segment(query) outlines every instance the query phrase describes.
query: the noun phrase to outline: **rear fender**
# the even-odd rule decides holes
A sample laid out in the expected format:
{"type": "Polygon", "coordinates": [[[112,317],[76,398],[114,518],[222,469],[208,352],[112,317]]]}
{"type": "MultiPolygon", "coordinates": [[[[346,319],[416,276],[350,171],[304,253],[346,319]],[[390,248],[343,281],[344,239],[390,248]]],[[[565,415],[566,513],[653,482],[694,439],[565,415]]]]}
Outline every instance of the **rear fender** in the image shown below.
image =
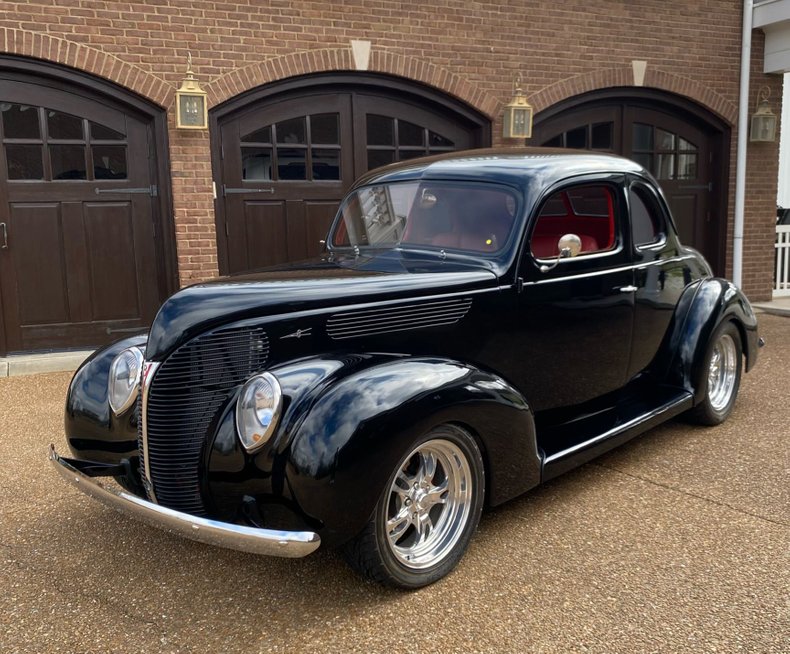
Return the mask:
{"type": "Polygon", "coordinates": [[[693,394],[695,405],[704,398],[705,357],[707,348],[714,331],[723,321],[732,321],[739,329],[746,362],[746,371],[750,370],[756,362],[758,347],[757,319],[748,301],[741,291],[728,281],[720,278],[708,278],[688,287],[681,298],[668,336],[656,361],[659,366],[664,362],[663,377],[671,384],[684,388],[693,394]]]}
{"type": "Polygon", "coordinates": [[[357,370],[328,386],[305,406],[292,435],[280,447],[285,455],[285,482],[292,497],[304,513],[322,521],[322,541],[338,544],[357,534],[369,519],[396,465],[419,437],[441,424],[452,423],[464,427],[477,438],[487,469],[487,496],[490,504],[499,504],[538,484],[540,479],[540,459],[537,451],[533,415],[524,398],[503,379],[467,364],[441,358],[397,358],[357,370]]]}

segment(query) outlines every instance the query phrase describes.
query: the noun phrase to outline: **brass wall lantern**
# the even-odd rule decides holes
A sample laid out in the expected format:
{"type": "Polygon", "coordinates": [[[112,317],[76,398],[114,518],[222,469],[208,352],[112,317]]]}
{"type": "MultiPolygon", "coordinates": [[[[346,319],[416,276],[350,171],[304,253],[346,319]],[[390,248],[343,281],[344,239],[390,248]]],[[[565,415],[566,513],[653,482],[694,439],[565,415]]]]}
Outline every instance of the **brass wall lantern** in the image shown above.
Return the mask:
{"type": "Polygon", "coordinates": [[[177,129],[208,129],[207,105],[207,93],[201,88],[192,71],[192,60],[191,53],[188,53],[187,75],[176,92],[176,102],[177,106],[176,119],[177,129]]]}
{"type": "Polygon", "coordinates": [[[766,85],[760,89],[758,96],[758,107],[751,119],[750,142],[774,142],[776,137],[777,117],[771,109],[768,100],[771,94],[770,90],[766,85]]]}
{"type": "Polygon", "coordinates": [[[532,132],[533,112],[533,108],[528,102],[521,88],[521,79],[520,75],[514,85],[514,95],[511,101],[505,106],[503,118],[503,136],[506,139],[525,138],[531,138],[532,132]]]}

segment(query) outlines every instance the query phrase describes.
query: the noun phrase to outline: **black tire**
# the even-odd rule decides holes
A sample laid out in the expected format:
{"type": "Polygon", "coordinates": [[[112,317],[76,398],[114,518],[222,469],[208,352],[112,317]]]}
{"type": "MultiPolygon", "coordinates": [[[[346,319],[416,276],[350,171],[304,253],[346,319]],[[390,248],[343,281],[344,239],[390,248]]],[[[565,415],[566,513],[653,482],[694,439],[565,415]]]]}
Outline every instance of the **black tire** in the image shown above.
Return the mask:
{"type": "Polygon", "coordinates": [[[452,425],[441,425],[418,439],[399,462],[388,480],[371,519],[362,532],[344,546],[343,553],[350,566],[365,577],[392,587],[404,589],[414,589],[426,586],[442,578],[455,568],[466,550],[479,521],[484,502],[485,484],[484,466],[480,450],[474,438],[467,431],[452,425]],[[431,476],[426,486],[413,480],[428,479],[420,471],[430,471],[431,456],[434,460],[431,476]],[[399,526],[388,530],[387,521],[396,522],[399,526]],[[457,466],[457,470],[446,471],[451,462],[457,466]],[[408,522],[406,527],[395,533],[403,521],[408,522]],[[437,492],[443,487],[447,489],[442,493],[437,492]],[[412,554],[412,562],[406,561],[412,554]]]}
{"type": "Polygon", "coordinates": [[[704,386],[704,396],[702,401],[687,413],[688,420],[697,424],[712,426],[720,424],[726,420],[732,411],[737,397],[741,378],[743,361],[740,332],[734,323],[728,321],[720,324],[714,332],[707,347],[704,360],[698,375],[698,383],[704,386]],[[717,365],[722,372],[717,374],[713,368],[717,365]],[[714,360],[717,356],[719,360],[718,365],[714,360]]]}

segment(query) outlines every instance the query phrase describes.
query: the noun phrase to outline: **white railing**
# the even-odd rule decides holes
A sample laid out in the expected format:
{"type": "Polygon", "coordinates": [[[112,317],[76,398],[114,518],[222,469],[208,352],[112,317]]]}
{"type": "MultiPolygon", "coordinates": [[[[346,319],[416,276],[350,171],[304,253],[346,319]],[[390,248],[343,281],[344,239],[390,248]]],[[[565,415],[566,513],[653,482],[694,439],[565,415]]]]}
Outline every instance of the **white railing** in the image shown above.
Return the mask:
{"type": "Polygon", "coordinates": [[[774,285],[773,296],[790,296],[790,225],[776,226],[776,251],[774,285]]]}

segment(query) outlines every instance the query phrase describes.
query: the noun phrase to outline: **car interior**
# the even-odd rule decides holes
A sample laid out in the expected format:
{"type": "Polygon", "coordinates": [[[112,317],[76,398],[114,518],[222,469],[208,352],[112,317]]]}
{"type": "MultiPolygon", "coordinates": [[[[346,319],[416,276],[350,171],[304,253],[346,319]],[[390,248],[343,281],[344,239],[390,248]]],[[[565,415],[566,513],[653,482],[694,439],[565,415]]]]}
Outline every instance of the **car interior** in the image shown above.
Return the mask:
{"type": "Polygon", "coordinates": [[[571,233],[577,235],[581,241],[581,255],[609,250],[615,246],[615,222],[613,193],[609,187],[598,185],[572,187],[551,195],[542,207],[531,238],[531,252],[537,258],[550,258],[558,256],[558,241],[563,235],[571,233]]]}

